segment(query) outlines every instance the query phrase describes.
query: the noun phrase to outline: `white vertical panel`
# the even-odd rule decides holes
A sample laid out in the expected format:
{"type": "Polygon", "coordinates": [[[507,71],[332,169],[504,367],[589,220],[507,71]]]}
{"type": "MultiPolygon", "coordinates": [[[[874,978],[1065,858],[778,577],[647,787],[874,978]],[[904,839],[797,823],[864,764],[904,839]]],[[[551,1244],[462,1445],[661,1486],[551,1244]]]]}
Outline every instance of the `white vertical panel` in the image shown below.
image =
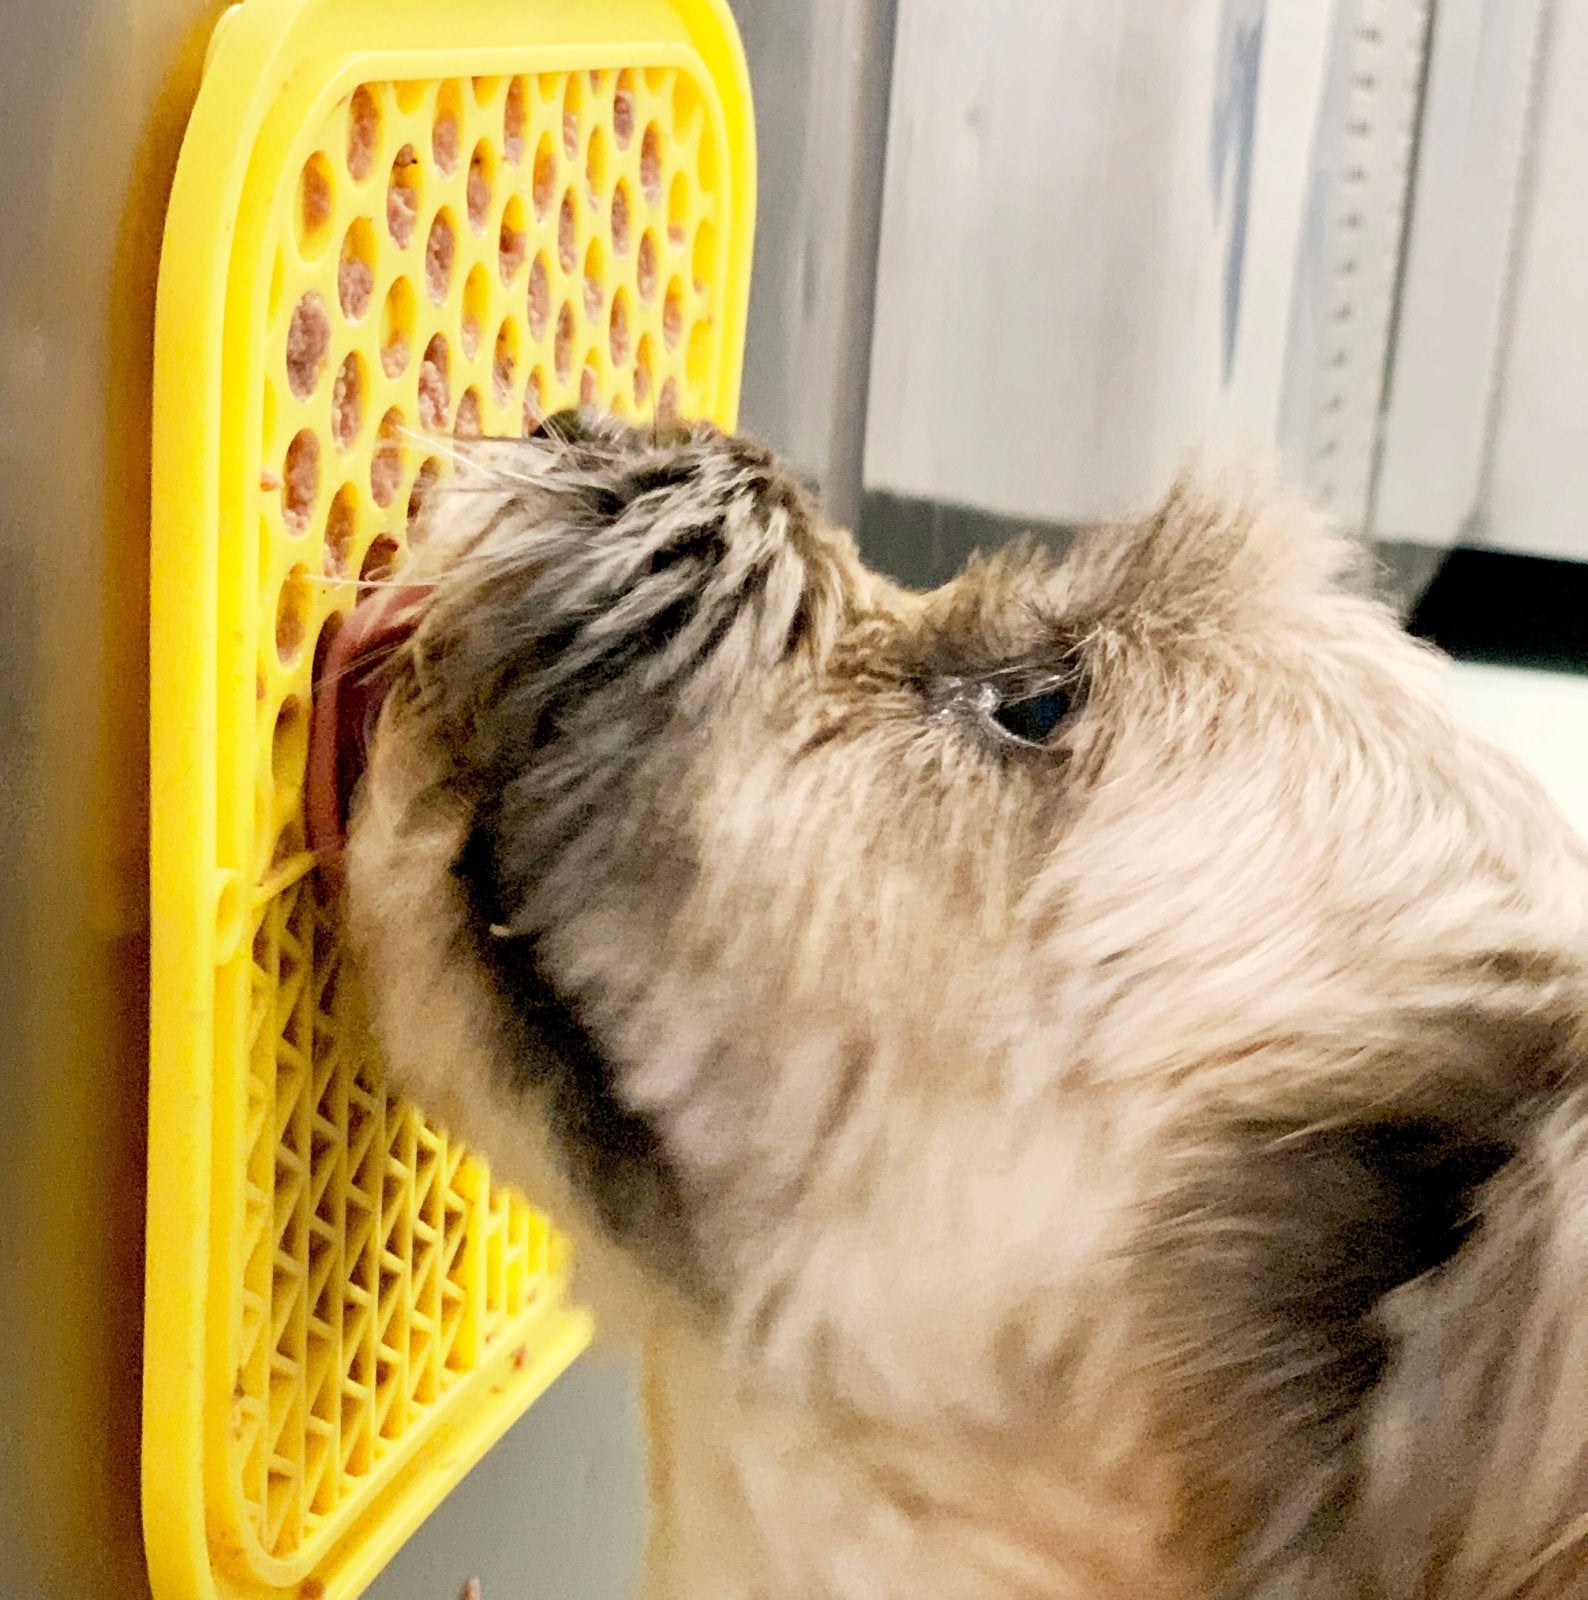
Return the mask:
{"type": "Polygon", "coordinates": [[[1303,401],[1289,418],[1292,465],[1308,491],[1347,528],[1368,526],[1389,347],[1401,273],[1405,214],[1420,113],[1431,0],[1359,0],[1354,15],[1337,38],[1340,90],[1326,98],[1327,115],[1341,119],[1334,127],[1321,127],[1312,179],[1314,211],[1296,294],[1310,304],[1311,315],[1295,320],[1290,379],[1303,401]]]}
{"type": "MultiPolygon", "coordinates": [[[[1544,0],[1440,0],[1433,25],[1405,269],[1373,519],[1379,536],[1449,546],[1478,506],[1505,296],[1511,282],[1529,110],[1532,101],[1544,0]]],[[[1575,92],[1588,93],[1587,80],[1575,92]]]]}
{"type": "Polygon", "coordinates": [[[1272,444],[1276,435],[1309,173],[1337,6],[1312,0],[1117,0],[984,1],[900,0],[865,454],[867,487],[1050,520],[1092,520],[1155,491],[1193,445],[1272,444]]]}
{"type": "Polygon", "coordinates": [[[742,403],[742,423],[818,480],[829,509],[842,520],[854,521],[859,506],[866,375],[863,353],[868,349],[892,46],[893,0],[736,0],[734,7],[752,73],[758,146],[758,213],[742,403]]]}
{"type": "Polygon", "coordinates": [[[1545,75],[1533,191],[1523,231],[1515,307],[1501,380],[1493,462],[1482,532],[1485,543],[1520,552],[1588,560],[1588,3],[1568,0],[1554,7],[1545,75]]]}
{"type": "MultiPolygon", "coordinates": [[[[1239,301],[1233,308],[1234,360],[1227,374],[1218,372],[1208,442],[1224,449],[1264,449],[1277,444],[1293,295],[1309,197],[1308,179],[1327,85],[1333,5],[1269,4],[1264,17],[1252,133],[1252,187],[1245,241],[1235,238],[1227,206],[1215,209],[1215,241],[1224,263],[1238,250],[1243,252],[1239,301]]],[[[1227,70],[1215,84],[1215,93],[1234,98],[1227,70]]],[[[1225,6],[1227,27],[1232,9],[1225,6]]]]}

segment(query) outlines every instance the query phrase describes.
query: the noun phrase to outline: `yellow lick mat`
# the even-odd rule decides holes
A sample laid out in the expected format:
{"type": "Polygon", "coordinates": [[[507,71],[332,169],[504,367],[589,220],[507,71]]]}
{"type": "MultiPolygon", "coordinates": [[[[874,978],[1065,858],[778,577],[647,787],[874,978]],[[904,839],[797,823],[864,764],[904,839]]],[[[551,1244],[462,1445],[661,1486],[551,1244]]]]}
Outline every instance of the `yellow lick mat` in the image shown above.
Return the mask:
{"type": "Polygon", "coordinates": [[[585,1345],[589,1322],[565,1297],[565,1253],[547,1220],[382,1083],[381,1067],[353,1025],[336,918],[315,877],[302,825],[309,700],[315,654],[368,580],[401,568],[415,512],[458,437],[522,433],[550,409],[579,399],[638,419],[669,411],[734,423],[747,293],[755,175],[748,92],[739,45],[719,0],[245,0],[218,27],[170,198],[157,310],[153,533],[153,988],[144,1445],[145,1528],[155,1600],[342,1600],[357,1593],[484,1450],[585,1345]]]}

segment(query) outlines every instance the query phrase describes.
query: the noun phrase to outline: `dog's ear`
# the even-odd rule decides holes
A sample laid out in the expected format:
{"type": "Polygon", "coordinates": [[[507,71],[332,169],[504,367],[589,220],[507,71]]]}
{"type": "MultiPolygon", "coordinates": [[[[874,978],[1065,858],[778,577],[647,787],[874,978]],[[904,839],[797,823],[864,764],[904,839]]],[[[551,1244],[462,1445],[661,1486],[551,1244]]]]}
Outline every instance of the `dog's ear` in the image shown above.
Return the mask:
{"type": "Polygon", "coordinates": [[[1240,1559],[1255,1575],[1283,1556],[1291,1538],[1322,1538],[1352,1497],[1359,1464],[1355,1448],[1363,1412],[1393,1356],[1393,1340],[1381,1314],[1386,1296],[1442,1267],[1459,1252],[1474,1223],[1479,1196],[1515,1153],[1507,1118],[1384,1115],[1309,1127],[1255,1118],[1223,1127],[1199,1148],[1159,1219],[1150,1253],[1160,1285],[1153,1322],[1173,1429],[1196,1468],[1200,1517],[1261,1530],[1240,1559]]]}
{"type": "Polygon", "coordinates": [[[1588,1319],[1583,1312],[1588,1269],[1588,1101],[1580,1090],[1557,1103],[1528,1130],[1517,1156],[1486,1190],[1473,1237],[1449,1269],[1417,1279],[1389,1300],[1386,1319],[1396,1342],[1393,1362],[1367,1414],[1361,1449],[1365,1469],[1356,1544],[1377,1554],[1380,1593],[1426,1593],[1427,1571],[1464,1573],[1461,1594],[1563,1596],[1580,1593],[1588,1547],[1582,1419],[1588,1412],[1588,1319]]]}
{"type": "Polygon", "coordinates": [[[1359,548],[1336,533],[1304,502],[1274,491],[1266,477],[1248,467],[1211,476],[1188,472],[1180,477],[1154,512],[1138,521],[1094,532],[1081,544],[1078,577],[1094,610],[1103,618],[1176,628],[1249,620],[1264,613],[1281,612],[1334,586],[1361,564],[1359,548]]]}

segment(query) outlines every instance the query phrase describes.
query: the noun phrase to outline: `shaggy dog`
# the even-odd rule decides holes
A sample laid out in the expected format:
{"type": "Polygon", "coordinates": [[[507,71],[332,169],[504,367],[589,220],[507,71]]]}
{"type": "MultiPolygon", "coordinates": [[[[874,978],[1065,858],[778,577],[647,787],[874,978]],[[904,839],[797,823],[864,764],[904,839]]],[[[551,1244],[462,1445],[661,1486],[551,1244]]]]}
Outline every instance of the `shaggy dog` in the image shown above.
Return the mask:
{"type": "Polygon", "coordinates": [[[699,425],[660,433],[561,417],[527,442],[482,446],[383,611],[388,685],[345,856],[350,912],[375,1027],[398,1083],[549,1207],[574,1236],[597,1311],[659,1337],[666,1513],[652,1563],[655,1592],[685,1600],[1092,1600],[1259,1595],[1495,1600],[1588,1592],[1588,854],[1526,775],[1451,718],[1436,659],[1342,581],[1347,553],[1303,508],[1234,482],[1182,483],[1153,515],[1090,537],[1061,563],[1030,549],[975,564],[940,591],[912,594],[875,575],[766,451],[699,425]]]}

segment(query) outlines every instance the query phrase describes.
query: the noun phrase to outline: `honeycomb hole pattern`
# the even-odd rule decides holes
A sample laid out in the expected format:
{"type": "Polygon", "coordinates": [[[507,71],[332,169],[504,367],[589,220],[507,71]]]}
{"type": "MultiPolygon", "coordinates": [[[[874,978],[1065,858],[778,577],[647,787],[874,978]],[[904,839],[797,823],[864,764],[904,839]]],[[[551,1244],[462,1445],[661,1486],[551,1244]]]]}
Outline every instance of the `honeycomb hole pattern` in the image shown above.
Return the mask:
{"type": "Polygon", "coordinates": [[[579,400],[639,419],[708,410],[719,331],[721,200],[703,96],[677,69],[660,68],[360,85],[314,131],[278,219],[262,402],[256,812],[248,1019],[244,1265],[229,1469],[247,1530],[265,1555],[306,1571],[340,1516],[378,1487],[382,1465],[538,1297],[554,1291],[562,1268],[558,1237],[525,1201],[491,1185],[479,1163],[386,1090],[352,1019],[336,915],[316,888],[301,813],[312,672],[362,585],[390,580],[423,534],[435,487],[453,470],[453,440],[527,433],[553,409],[579,400]]]}

